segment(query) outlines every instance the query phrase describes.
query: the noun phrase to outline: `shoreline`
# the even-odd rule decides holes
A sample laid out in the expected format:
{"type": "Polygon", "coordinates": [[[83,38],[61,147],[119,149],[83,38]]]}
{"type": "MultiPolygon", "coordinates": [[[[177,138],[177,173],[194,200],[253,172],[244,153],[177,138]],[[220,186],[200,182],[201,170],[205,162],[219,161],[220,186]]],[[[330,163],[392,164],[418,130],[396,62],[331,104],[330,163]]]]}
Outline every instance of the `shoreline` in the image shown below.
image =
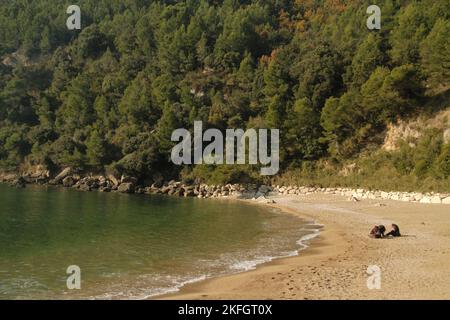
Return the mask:
{"type": "Polygon", "coordinates": [[[450,260],[450,239],[446,232],[450,227],[450,215],[446,211],[446,206],[390,201],[383,201],[381,205],[373,200],[364,200],[360,202],[351,202],[340,196],[316,195],[303,196],[279,196],[269,197],[277,202],[268,205],[303,218],[311,219],[324,226],[319,235],[312,241],[310,246],[292,257],[280,258],[257,266],[254,270],[212,278],[185,285],[176,292],[152,297],[149,299],[178,300],[226,299],[235,300],[268,299],[394,299],[450,299],[450,271],[446,266],[450,260]],[[372,239],[367,236],[374,223],[385,224],[388,228],[394,222],[399,224],[404,234],[402,238],[388,239],[372,239]],[[367,269],[369,265],[378,265],[382,271],[382,285],[380,290],[371,290],[367,288],[367,269]],[[434,225],[434,221],[439,221],[439,225],[434,225]]]}
{"type": "Polygon", "coordinates": [[[450,299],[450,269],[446,268],[450,260],[450,215],[446,204],[436,204],[378,199],[367,199],[355,200],[339,194],[318,191],[299,194],[282,194],[274,195],[270,192],[259,198],[245,199],[229,196],[211,198],[224,201],[238,201],[270,207],[311,220],[320,225],[324,226],[308,248],[300,250],[297,256],[276,259],[257,265],[255,269],[238,273],[210,278],[182,286],[179,291],[147,297],[150,299],[192,300],[203,299],[228,299],[232,300],[275,299],[450,299]],[[369,230],[376,224],[384,224],[389,231],[391,222],[398,224],[403,236],[395,239],[372,239],[368,237],[369,230]],[[376,264],[382,271],[382,288],[378,290],[368,290],[367,285],[367,267],[376,264]]]}
{"type": "MultiPolygon", "coordinates": [[[[226,274],[209,277],[203,277],[197,280],[187,282],[179,287],[174,291],[153,295],[146,298],[143,300],[152,300],[191,299],[183,297],[185,294],[201,290],[202,286],[218,279],[225,279],[257,271],[261,268],[276,265],[280,262],[297,258],[301,255],[304,256],[306,251],[306,255],[314,254],[317,248],[323,246],[318,240],[322,236],[324,226],[316,221],[314,221],[307,225],[316,227],[315,229],[311,229],[312,232],[301,237],[297,242],[300,247],[296,250],[296,254],[284,256],[278,256],[271,257],[269,261],[258,263],[250,269],[226,274]]],[[[300,215],[293,210],[277,206],[270,203],[259,203],[249,199],[222,198],[212,200],[219,201],[233,201],[242,202],[247,204],[261,206],[267,209],[271,208],[276,210],[281,214],[289,214],[305,220],[309,220],[312,218],[305,215],[300,215]]],[[[234,298],[226,298],[231,300],[234,298]]]]}

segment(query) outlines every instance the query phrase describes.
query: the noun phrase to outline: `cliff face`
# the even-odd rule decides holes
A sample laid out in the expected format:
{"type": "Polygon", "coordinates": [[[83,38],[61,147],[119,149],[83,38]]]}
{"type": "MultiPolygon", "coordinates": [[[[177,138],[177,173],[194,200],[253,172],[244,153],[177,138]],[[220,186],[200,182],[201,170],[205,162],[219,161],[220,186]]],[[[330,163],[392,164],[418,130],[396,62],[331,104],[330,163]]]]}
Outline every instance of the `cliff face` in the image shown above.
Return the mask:
{"type": "Polygon", "coordinates": [[[400,120],[396,123],[389,124],[387,130],[384,142],[381,149],[388,151],[396,151],[399,147],[399,142],[403,141],[408,143],[412,148],[416,145],[418,140],[421,138],[426,130],[435,129],[442,134],[442,136],[444,143],[450,143],[450,107],[432,116],[421,115],[415,119],[409,120],[400,120]]]}

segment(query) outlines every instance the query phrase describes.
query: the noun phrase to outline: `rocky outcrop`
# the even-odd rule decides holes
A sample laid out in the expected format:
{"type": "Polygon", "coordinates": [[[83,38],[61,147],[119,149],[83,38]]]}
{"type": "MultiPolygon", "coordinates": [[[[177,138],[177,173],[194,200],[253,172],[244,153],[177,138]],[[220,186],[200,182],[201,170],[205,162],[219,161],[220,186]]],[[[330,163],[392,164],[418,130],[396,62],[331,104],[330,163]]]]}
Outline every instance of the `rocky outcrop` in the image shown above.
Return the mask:
{"type": "Polygon", "coordinates": [[[6,183],[10,183],[17,179],[18,179],[19,175],[10,173],[0,173],[0,182],[6,183]]]}
{"type": "Polygon", "coordinates": [[[121,183],[119,186],[117,191],[121,193],[134,193],[135,190],[134,185],[135,184],[127,182],[125,183],[121,183]]]}
{"type": "Polygon", "coordinates": [[[43,165],[36,165],[30,167],[22,173],[22,176],[28,184],[29,183],[43,184],[48,182],[50,178],[50,171],[43,165]]]}
{"type": "Polygon", "coordinates": [[[25,188],[26,186],[26,182],[24,178],[22,177],[17,177],[17,178],[10,182],[10,185],[16,188],[25,188]]]}
{"type": "Polygon", "coordinates": [[[64,179],[70,175],[72,171],[72,168],[69,167],[64,169],[53,179],[49,181],[51,182],[48,183],[56,185],[61,183],[64,179]]]}
{"type": "Polygon", "coordinates": [[[124,175],[121,177],[120,184],[128,183],[132,183],[130,184],[136,185],[138,180],[137,178],[129,176],[124,176],[124,175]]]}
{"type": "Polygon", "coordinates": [[[107,174],[106,180],[109,180],[112,184],[112,185],[117,187],[120,183],[120,182],[114,175],[110,174],[108,176],[107,174]]]}
{"type": "Polygon", "coordinates": [[[66,177],[62,180],[62,182],[63,186],[68,188],[69,187],[73,187],[71,186],[75,185],[76,181],[73,176],[68,176],[66,177]]]}

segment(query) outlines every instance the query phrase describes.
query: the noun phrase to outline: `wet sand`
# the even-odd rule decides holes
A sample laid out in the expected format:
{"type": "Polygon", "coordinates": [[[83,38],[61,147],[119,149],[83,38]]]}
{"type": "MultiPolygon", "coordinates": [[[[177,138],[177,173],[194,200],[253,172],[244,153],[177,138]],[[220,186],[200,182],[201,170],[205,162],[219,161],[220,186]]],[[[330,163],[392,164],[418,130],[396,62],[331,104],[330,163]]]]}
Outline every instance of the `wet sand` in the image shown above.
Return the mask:
{"type": "Polygon", "coordinates": [[[301,196],[284,196],[272,197],[277,203],[270,205],[290,213],[314,220],[324,226],[319,236],[310,242],[310,247],[300,252],[299,256],[281,259],[259,266],[253,271],[211,279],[187,285],[177,293],[158,297],[160,299],[350,299],[450,299],[450,205],[423,204],[393,201],[365,200],[353,203],[343,196],[319,194],[301,196]],[[384,224],[389,231],[391,223],[399,224],[403,237],[388,239],[372,239],[367,236],[374,224],[384,224]],[[381,268],[381,288],[369,290],[367,286],[367,267],[374,264],[381,268]]]}

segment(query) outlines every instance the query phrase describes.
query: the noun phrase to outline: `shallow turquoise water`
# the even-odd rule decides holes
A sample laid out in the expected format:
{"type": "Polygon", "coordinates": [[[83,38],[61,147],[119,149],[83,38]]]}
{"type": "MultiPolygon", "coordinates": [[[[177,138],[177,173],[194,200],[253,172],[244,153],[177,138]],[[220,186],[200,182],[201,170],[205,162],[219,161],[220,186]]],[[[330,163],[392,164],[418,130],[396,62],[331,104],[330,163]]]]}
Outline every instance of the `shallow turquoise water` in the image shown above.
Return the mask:
{"type": "Polygon", "coordinates": [[[159,196],[89,193],[51,187],[29,186],[25,189],[16,189],[0,184],[0,299],[138,299],[175,290],[186,283],[214,276],[247,270],[272,258],[296,254],[303,245],[298,241],[314,231],[314,227],[308,222],[287,214],[283,214],[274,210],[233,201],[217,200],[183,199],[159,196]],[[66,270],[69,265],[78,265],[81,270],[81,290],[68,290],[66,283],[67,277],[66,270]]]}

